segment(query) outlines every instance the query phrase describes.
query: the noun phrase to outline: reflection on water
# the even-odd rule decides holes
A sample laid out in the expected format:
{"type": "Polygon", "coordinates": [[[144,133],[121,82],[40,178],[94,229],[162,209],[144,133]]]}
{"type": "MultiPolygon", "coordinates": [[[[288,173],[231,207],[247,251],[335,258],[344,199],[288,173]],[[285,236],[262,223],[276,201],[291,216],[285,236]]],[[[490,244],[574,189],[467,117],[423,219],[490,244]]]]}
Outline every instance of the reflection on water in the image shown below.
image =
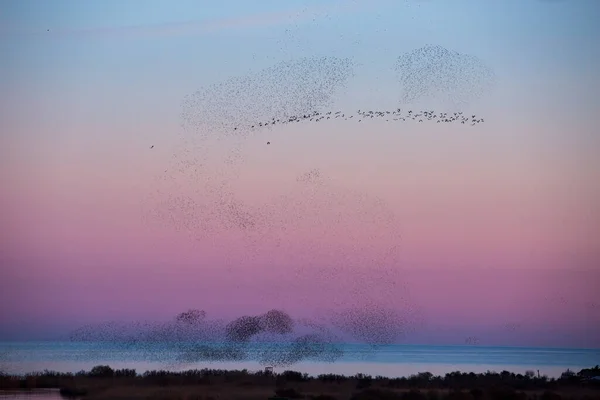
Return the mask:
{"type": "Polygon", "coordinates": [[[58,389],[34,389],[30,390],[0,390],[0,399],[23,400],[27,399],[44,400],[61,400],[66,398],[61,396],[58,389]]]}

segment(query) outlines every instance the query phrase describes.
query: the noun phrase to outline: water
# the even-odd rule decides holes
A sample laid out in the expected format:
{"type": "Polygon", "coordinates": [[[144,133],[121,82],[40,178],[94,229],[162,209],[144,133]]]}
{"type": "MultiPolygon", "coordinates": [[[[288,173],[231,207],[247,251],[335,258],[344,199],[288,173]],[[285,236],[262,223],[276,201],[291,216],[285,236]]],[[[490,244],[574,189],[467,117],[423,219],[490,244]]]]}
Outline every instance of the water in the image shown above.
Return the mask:
{"type": "MultiPolygon", "coordinates": [[[[440,375],[452,371],[479,372],[508,370],[519,374],[531,369],[552,377],[557,377],[568,368],[576,371],[600,364],[600,349],[577,349],[555,348],[463,346],[388,345],[375,347],[361,344],[341,344],[344,355],[334,363],[305,361],[279,370],[290,369],[312,374],[329,373],[352,374],[360,373],[389,376],[404,376],[425,371],[440,375]]],[[[253,343],[248,346],[249,360],[241,362],[203,362],[182,364],[175,362],[180,353],[175,346],[168,346],[162,343],[134,347],[108,343],[60,342],[1,342],[0,347],[0,368],[10,373],[25,373],[47,369],[62,372],[74,372],[91,369],[95,365],[104,364],[116,368],[133,368],[140,372],[153,369],[169,369],[173,370],[211,368],[260,370],[265,367],[258,362],[257,354],[269,344],[253,343]]]]}
{"type": "Polygon", "coordinates": [[[61,400],[65,398],[60,395],[58,389],[33,389],[26,391],[22,390],[8,391],[4,391],[0,390],[0,399],[21,400],[61,400]]]}

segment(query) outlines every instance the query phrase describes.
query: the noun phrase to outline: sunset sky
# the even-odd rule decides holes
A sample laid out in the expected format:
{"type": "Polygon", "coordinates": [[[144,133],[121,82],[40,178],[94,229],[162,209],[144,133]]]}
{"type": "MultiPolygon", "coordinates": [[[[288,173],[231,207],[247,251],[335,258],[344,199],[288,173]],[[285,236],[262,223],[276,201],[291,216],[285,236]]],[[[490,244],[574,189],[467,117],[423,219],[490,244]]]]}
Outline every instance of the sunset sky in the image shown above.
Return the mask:
{"type": "MultiPolygon", "coordinates": [[[[64,1],[3,0],[0,9],[0,339],[52,338],[82,324],[107,320],[165,319],[190,308],[205,309],[211,316],[228,318],[278,307],[298,316],[310,316],[352,297],[350,288],[395,307],[415,307],[422,318],[416,333],[405,340],[416,343],[463,343],[466,336],[479,336],[489,344],[579,346],[600,347],[600,297],[593,288],[600,279],[600,140],[598,130],[600,51],[600,4],[595,0],[551,1],[547,0],[283,1],[64,1]],[[399,55],[428,44],[475,56],[492,68],[497,79],[492,90],[464,107],[464,112],[485,117],[485,124],[469,126],[333,122],[275,129],[248,136],[240,145],[245,160],[229,186],[239,202],[272,217],[285,215],[288,229],[254,233],[230,232],[198,240],[195,232],[178,231],[165,220],[147,220],[158,196],[165,202],[176,179],[182,192],[198,195],[204,190],[195,179],[169,172],[181,151],[182,99],[200,88],[296,58],[327,55],[353,58],[356,74],[335,100],[331,110],[392,109],[399,107],[399,86],[393,67],[399,55]],[[327,182],[314,197],[295,183],[298,175],[317,168],[327,182]],[[406,287],[391,290],[387,279],[369,282],[367,269],[383,267],[406,287]],[[324,206],[330,198],[347,199],[348,209],[324,206]],[[305,217],[290,218],[291,209],[314,210],[305,217]],[[285,206],[280,194],[296,201],[285,206]],[[381,255],[394,246],[394,256],[381,255]],[[507,323],[521,327],[507,332],[507,323]]],[[[216,170],[229,150],[223,142],[210,153],[216,170]]]]}

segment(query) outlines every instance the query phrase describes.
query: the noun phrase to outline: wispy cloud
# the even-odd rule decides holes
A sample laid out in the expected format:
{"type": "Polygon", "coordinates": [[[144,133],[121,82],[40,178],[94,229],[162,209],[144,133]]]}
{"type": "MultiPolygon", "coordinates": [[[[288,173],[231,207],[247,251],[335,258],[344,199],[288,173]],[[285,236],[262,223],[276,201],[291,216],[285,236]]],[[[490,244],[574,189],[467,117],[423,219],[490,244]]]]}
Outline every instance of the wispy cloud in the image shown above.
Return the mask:
{"type": "Polygon", "coordinates": [[[155,24],[148,24],[133,26],[112,26],[83,29],[53,29],[48,31],[44,26],[36,29],[20,27],[14,24],[0,24],[0,36],[28,36],[51,35],[57,37],[98,38],[111,37],[125,38],[130,37],[152,37],[175,36],[197,35],[227,30],[246,29],[290,24],[324,17],[338,13],[358,11],[366,9],[366,5],[372,5],[374,1],[368,2],[363,0],[339,1],[316,7],[308,7],[294,10],[255,14],[232,18],[225,18],[197,21],[176,22],[155,24]]]}

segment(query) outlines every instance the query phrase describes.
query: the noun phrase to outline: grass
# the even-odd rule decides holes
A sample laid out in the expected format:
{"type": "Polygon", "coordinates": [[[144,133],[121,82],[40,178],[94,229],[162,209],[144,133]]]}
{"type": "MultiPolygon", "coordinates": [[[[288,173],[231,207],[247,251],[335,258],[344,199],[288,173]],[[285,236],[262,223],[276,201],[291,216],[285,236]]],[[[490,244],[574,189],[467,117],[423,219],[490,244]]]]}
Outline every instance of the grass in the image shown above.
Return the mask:
{"type": "Polygon", "coordinates": [[[91,400],[135,400],[139,399],[162,400],[215,400],[227,399],[238,400],[294,399],[327,400],[501,400],[521,399],[558,400],[564,399],[583,400],[600,399],[600,383],[584,379],[600,375],[600,367],[582,370],[578,373],[567,371],[558,379],[517,374],[506,371],[499,373],[489,372],[482,374],[454,372],[439,377],[426,372],[408,377],[397,378],[376,377],[360,374],[354,376],[324,375],[313,377],[294,371],[286,371],[280,374],[260,372],[211,370],[192,370],[183,372],[151,371],[138,375],[135,370],[114,370],[108,366],[96,366],[90,371],[73,374],[47,371],[19,376],[0,375],[0,389],[60,388],[61,396],[91,400]]]}

